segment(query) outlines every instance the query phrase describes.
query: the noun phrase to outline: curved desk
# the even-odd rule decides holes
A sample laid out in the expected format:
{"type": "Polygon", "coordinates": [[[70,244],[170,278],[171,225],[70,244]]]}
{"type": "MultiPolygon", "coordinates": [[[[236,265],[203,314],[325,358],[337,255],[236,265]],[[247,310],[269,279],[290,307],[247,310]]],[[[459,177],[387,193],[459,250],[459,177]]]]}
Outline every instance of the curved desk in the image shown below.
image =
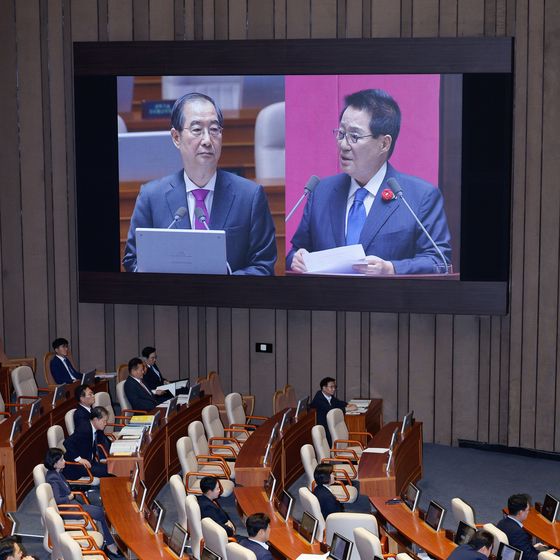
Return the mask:
{"type": "Polygon", "coordinates": [[[560,549],[560,523],[556,522],[552,523],[544,517],[532,507],[529,512],[529,515],[523,523],[523,527],[540,541],[545,543],[557,549],[560,549]]]}
{"type": "MultiPolygon", "coordinates": [[[[388,454],[362,453],[358,467],[358,478],[360,482],[360,493],[369,496],[399,496],[408,483],[418,480],[422,477],[422,423],[417,421],[408,429],[403,438],[400,435],[393,454],[393,463],[389,473],[385,472],[388,454]]],[[[383,448],[389,447],[393,431],[397,428],[400,430],[401,422],[389,422],[368,443],[368,447],[383,448]]]]}

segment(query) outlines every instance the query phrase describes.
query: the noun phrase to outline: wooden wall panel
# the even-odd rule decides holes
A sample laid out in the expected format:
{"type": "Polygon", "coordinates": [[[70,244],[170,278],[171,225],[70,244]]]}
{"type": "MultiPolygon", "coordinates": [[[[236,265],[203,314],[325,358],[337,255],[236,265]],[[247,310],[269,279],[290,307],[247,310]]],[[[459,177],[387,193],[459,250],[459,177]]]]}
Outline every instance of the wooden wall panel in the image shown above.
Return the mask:
{"type": "Polygon", "coordinates": [[[312,383],[310,375],[311,367],[311,328],[310,324],[311,316],[311,312],[307,311],[287,311],[287,334],[288,378],[287,382],[295,388],[297,394],[304,396],[309,394],[313,396],[317,389],[312,383]]]}
{"type": "Polygon", "coordinates": [[[311,37],[316,38],[335,38],[337,33],[337,0],[311,0],[311,37]]]}
{"type": "Polygon", "coordinates": [[[417,37],[433,37],[438,35],[438,26],[439,20],[438,13],[440,4],[439,0],[413,0],[412,9],[413,7],[412,24],[412,36],[417,37]]]}
{"type": "MultiPolygon", "coordinates": [[[[158,360],[167,379],[172,380],[179,379],[179,331],[178,308],[169,306],[155,306],[154,311],[154,328],[155,336],[153,346],[157,348],[158,360]]],[[[141,344],[139,351],[145,346],[152,345],[149,341],[145,344],[141,344]]]]}
{"type": "Polygon", "coordinates": [[[371,37],[399,37],[401,34],[401,3],[393,0],[372,0],[371,5],[371,37]]]}
{"type": "Polygon", "coordinates": [[[453,439],[452,432],[452,420],[453,414],[451,397],[453,389],[453,351],[454,329],[453,317],[449,315],[437,315],[436,319],[435,332],[435,359],[434,392],[435,404],[433,421],[434,429],[434,443],[450,445],[453,439]]]}
{"type": "Polygon", "coordinates": [[[120,40],[124,41],[133,39],[133,0],[120,0],[117,2],[108,2],[108,30],[109,40],[120,40]]]}
{"type": "Polygon", "coordinates": [[[340,388],[338,392],[345,393],[345,387],[350,384],[358,387],[360,374],[359,367],[360,354],[358,349],[358,368],[353,367],[347,363],[346,374],[344,377],[336,376],[336,352],[337,346],[336,315],[336,311],[315,311],[311,313],[311,338],[310,342],[311,354],[311,385],[313,389],[318,388],[320,384],[320,380],[327,376],[338,377],[338,381],[340,388]]]}
{"type": "Polygon", "coordinates": [[[269,39],[274,37],[275,16],[274,15],[274,0],[247,0],[247,39],[269,39]]]}
{"type": "Polygon", "coordinates": [[[439,17],[439,37],[453,37],[457,36],[457,18],[458,0],[440,0],[439,9],[440,10],[439,17]]]}
{"type": "Polygon", "coordinates": [[[362,38],[363,29],[362,25],[364,20],[363,5],[365,0],[346,0],[339,2],[339,30],[338,37],[343,38],[362,38]]]}
{"type": "Polygon", "coordinates": [[[303,38],[309,38],[311,25],[310,18],[310,0],[286,0],[286,38],[290,39],[303,38]]]}

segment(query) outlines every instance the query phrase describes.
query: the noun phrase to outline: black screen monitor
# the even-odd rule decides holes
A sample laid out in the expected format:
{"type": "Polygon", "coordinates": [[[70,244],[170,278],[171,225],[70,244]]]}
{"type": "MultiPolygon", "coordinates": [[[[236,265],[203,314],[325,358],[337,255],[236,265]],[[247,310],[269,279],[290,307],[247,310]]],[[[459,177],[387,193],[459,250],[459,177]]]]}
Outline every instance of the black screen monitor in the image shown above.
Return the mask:
{"type": "Polygon", "coordinates": [[[410,482],[405,491],[401,494],[401,498],[407,507],[413,512],[414,512],[417,506],[420,494],[420,489],[410,482]]]}
{"type": "Polygon", "coordinates": [[[353,542],[347,539],[338,533],[334,533],[330,547],[328,558],[332,560],[349,560],[353,546],[353,542]]]}
{"type": "Polygon", "coordinates": [[[286,490],[282,490],[282,491],[277,501],[277,510],[280,515],[285,522],[288,522],[293,503],[293,498],[286,490]]]}
{"type": "Polygon", "coordinates": [[[523,554],[521,550],[510,545],[503,543],[499,544],[498,552],[496,556],[496,560],[521,560],[523,554]]]}
{"type": "Polygon", "coordinates": [[[167,405],[165,416],[166,419],[177,410],[177,407],[178,397],[173,397],[168,400],[167,405]]]}
{"type": "Polygon", "coordinates": [[[146,517],[149,525],[154,532],[154,533],[158,533],[163,517],[164,513],[164,509],[162,505],[155,499],[147,512],[146,517]]]}
{"type": "Polygon", "coordinates": [[[405,415],[402,422],[401,430],[401,434],[404,436],[405,432],[412,426],[413,418],[414,411],[411,411],[405,415]]]}
{"type": "Polygon", "coordinates": [[[196,384],[192,386],[191,386],[189,390],[187,404],[190,404],[192,401],[200,396],[201,385],[200,384],[196,384]]]}
{"type": "Polygon", "coordinates": [[[546,494],[541,510],[541,514],[550,522],[555,522],[557,516],[560,503],[558,499],[549,494],[546,494]]]}
{"type": "Polygon", "coordinates": [[[22,416],[18,416],[13,421],[10,433],[9,441],[12,442],[14,441],[17,435],[21,432],[22,426],[22,416]]]}
{"type": "Polygon", "coordinates": [[[168,540],[168,545],[171,550],[181,559],[183,557],[187,543],[188,537],[188,533],[182,526],[175,522],[171,535],[168,540]]]}
{"type": "Polygon", "coordinates": [[[297,420],[304,411],[307,411],[308,406],[309,396],[308,396],[299,400],[297,404],[295,415],[295,419],[297,420]]]}
{"type": "Polygon", "coordinates": [[[95,378],[96,370],[94,369],[92,370],[87,372],[82,375],[82,379],[81,384],[83,385],[87,385],[91,386],[95,384],[95,378]]]}
{"type": "Polygon", "coordinates": [[[457,530],[455,534],[454,541],[457,545],[467,544],[476,532],[476,528],[460,520],[457,530]]]}
{"type": "Polygon", "coordinates": [[[206,547],[204,547],[202,552],[201,555],[201,560],[222,560],[222,557],[218,555],[206,547]]]}
{"type": "Polygon", "coordinates": [[[280,424],[279,431],[283,433],[284,428],[288,426],[290,422],[290,417],[292,413],[292,409],[287,409],[284,413],[280,424]]]}
{"type": "Polygon", "coordinates": [[[41,400],[38,399],[31,404],[31,408],[29,409],[28,422],[31,426],[34,417],[38,415],[39,415],[41,408],[41,400]]]}
{"type": "Polygon", "coordinates": [[[65,394],[65,385],[57,385],[53,393],[52,404],[53,408],[54,407],[58,401],[64,398],[65,394]]]}
{"type": "Polygon", "coordinates": [[[426,524],[428,525],[436,531],[440,530],[446,509],[434,501],[431,501],[429,505],[426,513],[425,520],[426,524]]]}
{"type": "Polygon", "coordinates": [[[302,515],[301,521],[299,527],[299,532],[302,537],[312,545],[315,537],[318,525],[318,520],[312,515],[305,510],[302,515]]]}

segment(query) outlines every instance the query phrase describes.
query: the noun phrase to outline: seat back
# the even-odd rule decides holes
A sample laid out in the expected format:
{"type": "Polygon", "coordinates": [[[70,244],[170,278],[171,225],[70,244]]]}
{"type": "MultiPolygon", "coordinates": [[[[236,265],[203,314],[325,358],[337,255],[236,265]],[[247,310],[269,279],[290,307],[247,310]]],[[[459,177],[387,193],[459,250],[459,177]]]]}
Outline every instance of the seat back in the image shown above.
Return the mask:
{"type": "Polygon", "coordinates": [[[300,455],[306,476],[308,488],[311,490],[314,479],[314,472],[317,465],[318,464],[313,446],[309,444],[306,444],[301,447],[300,451],[300,455]]]}
{"type": "Polygon", "coordinates": [[[320,503],[314,494],[306,487],[302,487],[298,490],[302,511],[306,511],[315,517],[318,521],[317,534],[316,538],[320,541],[324,541],[325,521],[321,511],[320,503]]]}
{"type": "Polygon", "coordinates": [[[195,455],[205,455],[209,454],[208,440],[207,440],[203,425],[201,421],[196,420],[190,423],[188,427],[188,435],[191,439],[192,444],[194,451],[195,455]]]}
{"type": "MultiPolygon", "coordinates": [[[[94,406],[101,406],[105,408],[108,412],[108,423],[112,424],[115,423],[115,415],[114,410],[112,405],[112,401],[109,393],[104,391],[99,392],[95,393],[94,406]]],[[[114,432],[114,426],[107,425],[104,431],[107,433],[114,432]]]]}
{"type": "Polygon", "coordinates": [[[66,413],[64,417],[65,424],[66,428],[66,430],[69,436],[73,434],[75,429],[74,414],[76,410],[75,407],[67,412],[66,413]]]}
{"type": "Polygon", "coordinates": [[[538,560],[556,560],[559,558],[556,554],[549,551],[541,551],[538,555],[538,560]]]}
{"type": "Polygon", "coordinates": [[[256,555],[250,550],[241,545],[236,542],[228,542],[226,547],[227,553],[227,560],[256,560],[256,555]]]}
{"type": "Polygon", "coordinates": [[[58,425],[53,425],[48,428],[47,433],[48,448],[56,448],[60,449],[64,452],[66,452],[64,445],[65,436],[62,427],[58,425]]]}
{"type": "Polygon", "coordinates": [[[208,438],[217,437],[224,437],[224,428],[222,423],[220,417],[218,409],[215,405],[208,405],[203,408],[201,415],[202,415],[202,421],[208,438]]]}
{"type": "Polygon", "coordinates": [[[128,363],[123,363],[125,364],[120,364],[117,368],[117,377],[116,379],[117,383],[123,381],[125,381],[129,374],[128,367],[128,363]]]}
{"type": "Polygon", "coordinates": [[[47,470],[44,464],[37,464],[33,469],[33,473],[34,487],[37,488],[41,484],[46,483],[46,474],[47,470]]]}
{"type": "MultiPolygon", "coordinates": [[[[355,527],[361,527],[369,531],[379,537],[377,520],[373,515],[361,513],[331,513],[326,520],[326,542],[330,543],[335,532],[348,539],[353,541],[353,531],[355,527]]],[[[359,560],[359,554],[356,547],[354,546],[349,560],[359,560]]]]}
{"type": "Polygon", "coordinates": [[[196,472],[198,469],[198,464],[192,445],[191,437],[183,436],[177,440],[176,446],[183,476],[185,476],[187,472],[196,472]]]}
{"type": "Polygon", "coordinates": [[[283,391],[279,390],[276,390],[273,395],[272,401],[272,405],[273,415],[277,414],[279,412],[284,408],[283,404],[284,400],[284,395],[283,391]]]}
{"type": "Polygon", "coordinates": [[[227,395],[224,402],[229,425],[236,424],[246,424],[247,422],[245,411],[243,406],[243,402],[242,398],[240,394],[235,392],[227,395]]]}
{"type": "Polygon", "coordinates": [[[209,548],[213,552],[220,556],[224,559],[228,558],[226,549],[228,541],[227,533],[224,528],[217,524],[213,519],[206,517],[201,522],[205,547],[209,548]]]}
{"type": "Polygon", "coordinates": [[[255,171],[257,177],[268,178],[285,178],[285,102],[278,102],[267,106],[262,109],[257,116],[255,124],[255,171]]]}
{"type": "Polygon", "coordinates": [[[208,383],[208,390],[212,396],[212,402],[216,405],[223,405],[225,400],[225,395],[222,386],[220,378],[217,372],[213,371],[208,373],[207,379],[208,383]]]}
{"type": "MultiPolygon", "coordinates": [[[[47,508],[52,507],[56,510],[58,510],[51,486],[47,483],[43,483],[36,487],[36,496],[40,514],[41,514],[41,522],[44,527],[45,525],[45,519],[47,508]]],[[[50,551],[50,548],[48,540],[48,531],[45,530],[43,541],[43,545],[46,551],[50,551]]]]}
{"type": "Polygon", "coordinates": [[[379,558],[383,558],[381,544],[379,538],[369,531],[361,527],[353,528],[353,538],[360,560],[370,560],[375,557],[379,558]]]}
{"type": "MultiPolygon", "coordinates": [[[[349,439],[349,435],[342,410],[337,408],[330,410],[327,414],[327,424],[333,441],[341,439],[349,439]]],[[[340,444],[336,447],[343,448],[349,445],[344,443],[345,444],[340,444]]]]}
{"type": "Polygon", "coordinates": [[[128,409],[132,408],[127,398],[124,390],[124,386],[126,379],[121,381],[116,384],[116,391],[117,397],[121,410],[128,409]]]}
{"type": "Polygon", "coordinates": [[[285,401],[284,404],[285,407],[296,408],[297,406],[297,402],[296,393],[294,388],[291,384],[286,384],[284,388],[285,401]]]}
{"type": "Polygon", "coordinates": [[[202,530],[200,508],[196,496],[192,495],[187,495],[185,502],[185,508],[187,516],[187,522],[190,538],[190,543],[193,557],[198,560],[200,559],[200,545],[203,537],[202,530]]]}
{"type": "Polygon", "coordinates": [[[187,512],[185,507],[186,493],[184,484],[180,476],[176,474],[171,476],[169,481],[174,504],[178,514],[178,523],[186,530],[188,530],[187,512]]]}
{"type": "Polygon", "coordinates": [[[452,498],[451,503],[452,511],[457,524],[462,521],[474,527],[476,525],[475,522],[474,509],[467,503],[459,498],[452,498]]]}
{"type": "Polygon", "coordinates": [[[51,549],[52,551],[51,558],[58,559],[62,557],[60,536],[65,533],[65,529],[63,521],[57,510],[51,506],[46,508],[44,519],[46,532],[50,538],[51,549]]]}
{"type": "Polygon", "coordinates": [[[483,525],[483,529],[489,532],[493,535],[494,540],[492,552],[493,555],[497,555],[499,546],[500,542],[501,543],[509,544],[508,538],[506,534],[493,524],[488,523],[483,525]]]}
{"type": "MultiPolygon", "coordinates": [[[[13,386],[17,396],[19,397],[24,395],[34,397],[38,396],[38,389],[32,369],[28,366],[23,365],[15,368],[11,371],[11,377],[13,386]]],[[[29,400],[25,400],[25,402],[32,402],[29,400]]]]}
{"type": "Polygon", "coordinates": [[[311,431],[313,446],[315,450],[316,457],[318,462],[322,461],[323,459],[330,458],[330,449],[326,437],[326,433],[324,427],[320,425],[313,426],[311,431]]]}
{"type": "Polygon", "coordinates": [[[44,378],[47,385],[52,385],[56,384],[56,383],[51,373],[50,366],[52,360],[55,356],[55,352],[46,352],[43,358],[43,368],[44,378]]]}
{"type": "Polygon", "coordinates": [[[60,551],[63,560],[83,560],[82,550],[78,542],[72,538],[68,533],[62,533],[59,538],[60,551]]]}

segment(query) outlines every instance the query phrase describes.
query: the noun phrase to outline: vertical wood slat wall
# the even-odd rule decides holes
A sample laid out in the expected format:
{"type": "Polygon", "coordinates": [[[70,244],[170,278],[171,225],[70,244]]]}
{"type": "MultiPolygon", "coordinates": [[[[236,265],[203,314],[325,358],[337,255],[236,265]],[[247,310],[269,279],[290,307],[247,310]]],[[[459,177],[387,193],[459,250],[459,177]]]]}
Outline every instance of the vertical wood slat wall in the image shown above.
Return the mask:
{"type": "Polygon", "coordinates": [[[0,103],[3,119],[0,146],[0,331],[9,355],[42,355],[55,335],[69,336],[82,366],[114,367],[135,355],[144,344],[157,346],[162,368],[170,377],[202,374],[213,368],[221,372],[227,389],[234,387],[257,394],[257,412],[270,413],[273,388],[290,382],[300,395],[312,392],[323,375],[336,375],[342,395],[370,394],[385,398],[385,419],[399,418],[411,407],[425,423],[425,440],[450,444],[461,438],[560,451],[556,404],[559,400],[558,353],[560,194],[556,179],[559,175],[559,122],[560,11],[553,0],[9,0],[0,3],[0,32],[4,42],[0,54],[0,103]],[[77,293],[71,56],[73,41],[230,39],[267,38],[484,36],[515,35],[515,114],[512,200],[511,313],[506,317],[361,313],[78,304],[77,293]],[[273,342],[274,355],[255,353],[255,342],[273,342]]]}

